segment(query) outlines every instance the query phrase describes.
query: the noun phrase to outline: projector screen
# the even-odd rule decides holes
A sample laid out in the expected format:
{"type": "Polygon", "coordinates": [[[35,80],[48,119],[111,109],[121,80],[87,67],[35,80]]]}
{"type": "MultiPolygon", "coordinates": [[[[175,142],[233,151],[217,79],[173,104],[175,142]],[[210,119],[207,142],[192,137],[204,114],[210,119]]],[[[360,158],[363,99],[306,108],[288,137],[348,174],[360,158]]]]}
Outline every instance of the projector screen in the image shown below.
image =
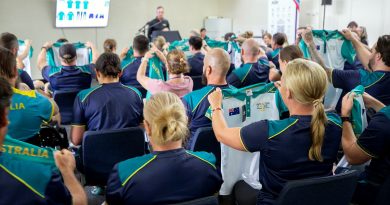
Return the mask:
{"type": "Polygon", "coordinates": [[[106,27],[108,23],[109,11],[110,0],[57,0],[56,15],[56,26],[61,28],[66,27],[106,27]]]}

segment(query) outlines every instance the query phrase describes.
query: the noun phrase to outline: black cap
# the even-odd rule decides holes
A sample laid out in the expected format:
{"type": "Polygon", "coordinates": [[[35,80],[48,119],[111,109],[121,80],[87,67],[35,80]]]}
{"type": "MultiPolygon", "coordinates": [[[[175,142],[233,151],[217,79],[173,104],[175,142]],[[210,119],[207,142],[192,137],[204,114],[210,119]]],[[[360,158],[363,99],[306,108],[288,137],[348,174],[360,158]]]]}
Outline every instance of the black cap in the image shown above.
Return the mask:
{"type": "Polygon", "coordinates": [[[75,58],[76,56],[77,55],[75,46],[72,44],[68,44],[70,43],[66,44],[65,44],[61,46],[59,50],[59,54],[61,58],[70,60],[71,59],[75,58]]]}

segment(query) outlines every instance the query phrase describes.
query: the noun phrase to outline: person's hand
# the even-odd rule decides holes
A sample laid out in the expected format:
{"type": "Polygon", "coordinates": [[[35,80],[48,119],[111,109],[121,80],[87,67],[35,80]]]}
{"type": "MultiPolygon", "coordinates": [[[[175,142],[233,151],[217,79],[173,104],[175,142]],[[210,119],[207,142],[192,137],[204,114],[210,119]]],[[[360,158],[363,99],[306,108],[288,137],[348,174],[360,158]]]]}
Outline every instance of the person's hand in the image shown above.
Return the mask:
{"type": "Polygon", "coordinates": [[[52,42],[45,42],[43,46],[43,47],[47,48],[51,48],[53,44],[52,42]]]}
{"type": "Polygon", "coordinates": [[[122,57],[126,56],[129,50],[129,47],[126,47],[122,49],[120,56],[124,56],[122,57]]]}
{"type": "Polygon", "coordinates": [[[306,45],[311,45],[309,44],[314,43],[313,38],[312,30],[310,29],[305,29],[302,33],[301,35],[306,45]]]}
{"type": "Polygon", "coordinates": [[[170,43],[168,42],[164,44],[163,48],[164,50],[168,50],[168,49],[170,45],[170,43]]]}
{"type": "Polygon", "coordinates": [[[62,174],[69,174],[74,172],[76,166],[75,159],[72,153],[69,151],[65,149],[64,149],[60,151],[56,151],[54,154],[55,163],[58,168],[62,174]]]}
{"type": "Polygon", "coordinates": [[[144,58],[148,59],[148,60],[154,56],[154,52],[153,51],[149,51],[145,54],[144,58]]]}
{"type": "Polygon", "coordinates": [[[221,108],[222,104],[222,92],[220,88],[216,88],[216,90],[212,92],[212,93],[208,95],[208,100],[212,109],[221,108]]]}
{"type": "Polygon", "coordinates": [[[381,102],[367,93],[365,92],[363,95],[363,100],[366,108],[372,108],[377,111],[378,111],[382,108],[386,106],[381,102]]]}
{"type": "Polygon", "coordinates": [[[343,29],[340,33],[348,40],[352,41],[353,40],[358,39],[358,35],[354,32],[353,32],[349,29],[343,29]]]}
{"type": "Polygon", "coordinates": [[[93,47],[93,43],[89,41],[88,40],[85,44],[86,47],[88,48],[92,48],[93,47]]]}
{"type": "Polygon", "coordinates": [[[350,117],[352,108],[353,106],[353,100],[355,96],[355,93],[351,92],[349,92],[343,97],[342,101],[341,116],[344,117],[350,117]]]}
{"type": "Polygon", "coordinates": [[[29,39],[27,39],[23,42],[25,42],[26,48],[30,48],[30,47],[32,43],[33,42],[29,39]]]}
{"type": "Polygon", "coordinates": [[[152,44],[151,47],[150,51],[152,51],[154,53],[158,51],[159,49],[155,46],[157,45],[152,44]]]}

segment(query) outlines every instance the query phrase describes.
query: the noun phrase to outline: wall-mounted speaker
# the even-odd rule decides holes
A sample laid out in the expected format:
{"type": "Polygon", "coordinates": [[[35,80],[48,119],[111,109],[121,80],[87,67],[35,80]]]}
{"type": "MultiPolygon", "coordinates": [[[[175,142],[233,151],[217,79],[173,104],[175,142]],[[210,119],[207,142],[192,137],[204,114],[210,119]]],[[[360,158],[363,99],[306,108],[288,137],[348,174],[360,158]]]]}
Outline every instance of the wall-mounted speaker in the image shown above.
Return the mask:
{"type": "Polygon", "coordinates": [[[321,6],[322,5],[332,5],[332,0],[322,0],[321,6]]]}

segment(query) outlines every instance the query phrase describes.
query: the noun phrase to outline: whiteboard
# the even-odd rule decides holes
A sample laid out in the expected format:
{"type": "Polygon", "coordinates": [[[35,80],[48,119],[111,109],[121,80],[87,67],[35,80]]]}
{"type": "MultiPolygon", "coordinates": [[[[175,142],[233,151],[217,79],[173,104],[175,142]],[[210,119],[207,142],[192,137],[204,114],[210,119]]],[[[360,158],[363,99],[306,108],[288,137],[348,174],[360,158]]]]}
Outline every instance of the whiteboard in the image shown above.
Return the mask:
{"type": "Polygon", "coordinates": [[[231,18],[221,18],[213,17],[209,17],[204,20],[204,27],[206,28],[208,36],[213,39],[218,39],[223,38],[226,33],[231,32],[233,27],[232,20],[231,18]]]}
{"type": "Polygon", "coordinates": [[[295,4],[293,0],[269,0],[268,11],[269,9],[268,16],[268,32],[272,34],[279,33],[277,32],[285,33],[287,36],[289,44],[293,44],[295,41],[296,30],[297,28],[298,17],[295,4]]]}

